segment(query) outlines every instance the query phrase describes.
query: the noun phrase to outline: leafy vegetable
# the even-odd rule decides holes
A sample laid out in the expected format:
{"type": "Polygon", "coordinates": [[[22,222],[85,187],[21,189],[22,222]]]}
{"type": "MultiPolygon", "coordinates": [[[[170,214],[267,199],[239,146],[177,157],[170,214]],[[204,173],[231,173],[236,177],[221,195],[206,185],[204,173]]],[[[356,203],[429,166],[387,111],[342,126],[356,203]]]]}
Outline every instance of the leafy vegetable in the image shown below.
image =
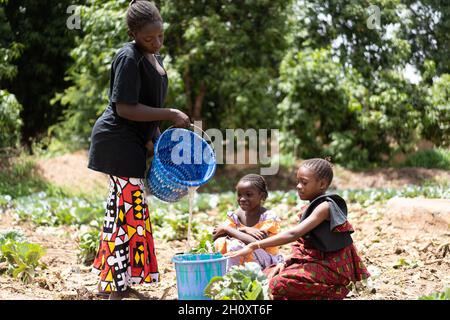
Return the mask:
{"type": "Polygon", "coordinates": [[[7,266],[7,273],[27,284],[32,282],[38,268],[43,268],[46,266],[40,262],[40,259],[45,253],[44,249],[38,244],[17,241],[10,238],[5,240],[0,247],[0,262],[6,262],[7,266]]]}
{"type": "Polygon", "coordinates": [[[79,225],[86,224],[99,217],[103,217],[105,209],[103,201],[90,201],[81,198],[59,197],[50,197],[44,192],[39,193],[24,197],[15,200],[15,211],[19,219],[23,221],[31,221],[37,225],[55,226],[62,225],[79,225]]]}
{"type": "Polygon", "coordinates": [[[83,234],[79,237],[79,248],[80,252],[78,253],[78,257],[79,261],[85,265],[91,265],[95,258],[97,251],[99,247],[100,239],[100,231],[99,233],[100,228],[95,229],[91,229],[83,234]]]}
{"type": "Polygon", "coordinates": [[[219,276],[212,278],[205,290],[205,295],[206,295],[214,300],[268,300],[268,280],[258,264],[250,261],[243,266],[233,266],[223,277],[219,276]]]}
{"type": "Polygon", "coordinates": [[[426,295],[419,297],[419,300],[450,300],[450,288],[446,288],[444,292],[440,292],[429,294],[431,295],[426,295]]]}
{"type": "Polygon", "coordinates": [[[26,237],[23,233],[22,231],[15,229],[10,229],[0,232],[0,246],[4,244],[7,240],[17,241],[18,242],[25,242],[27,241],[26,237]]]}
{"type": "Polygon", "coordinates": [[[213,244],[213,240],[212,235],[211,233],[205,233],[202,238],[201,238],[198,246],[192,249],[190,253],[214,253],[216,252],[215,248],[213,244]]]}

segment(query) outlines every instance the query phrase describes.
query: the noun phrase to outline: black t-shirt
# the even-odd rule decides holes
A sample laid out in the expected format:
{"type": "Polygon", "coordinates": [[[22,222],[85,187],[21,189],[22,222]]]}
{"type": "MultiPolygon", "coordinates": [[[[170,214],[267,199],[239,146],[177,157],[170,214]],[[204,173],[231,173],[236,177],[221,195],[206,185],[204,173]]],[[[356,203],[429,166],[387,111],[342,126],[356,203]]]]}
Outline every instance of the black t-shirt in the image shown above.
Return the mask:
{"type": "Polygon", "coordinates": [[[326,194],[316,198],[311,202],[301,218],[301,222],[305,220],[314,210],[319,204],[325,201],[329,202],[330,220],[325,220],[316,227],[302,237],[312,242],[315,248],[323,252],[333,252],[344,248],[353,243],[353,241],[350,232],[334,232],[335,228],[343,224],[347,221],[347,206],[345,200],[337,194],[326,194]]]}
{"type": "MultiPolygon", "coordinates": [[[[116,111],[116,103],[141,104],[151,107],[163,107],[168,85],[167,75],[161,75],[156,69],[138,50],[134,41],[124,45],[117,53],[112,63],[109,96],[109,104],[101,116],[97,119],[92,132],[88,168],[115,176],[144,178],[146,167],[147,150],[145,146],[149,140],[154,140],[157,128],[159,125],[159,121],[145,122],[140,122],[128,120],[119,116],[116,111]]],[[[157,61],[162,65],[162,58],[157,55],[157,61]]]]}

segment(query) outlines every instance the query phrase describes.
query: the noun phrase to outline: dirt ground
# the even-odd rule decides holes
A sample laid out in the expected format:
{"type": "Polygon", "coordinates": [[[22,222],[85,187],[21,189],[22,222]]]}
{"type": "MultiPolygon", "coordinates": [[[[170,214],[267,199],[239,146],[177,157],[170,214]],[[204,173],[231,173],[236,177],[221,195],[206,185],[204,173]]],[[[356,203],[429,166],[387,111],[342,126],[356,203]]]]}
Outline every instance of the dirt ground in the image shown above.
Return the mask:
{"type": "MultiPolygon", "coordinates": [[[[339,189],[390,188],[401,188],[408,184],[414,184],[419,185],[426,181],[446,181],[450,180],[450,171],[434,169],[418,168],[404,168],[396,169],[390,168],[365,171],[362,173],[355,172],[339,167],[335,167],[332,187],[339,189]]],[[[84,191],[97,190],[100,186],[102,189],[107,182],[106,175],[91,170],[87,168],[87,151],[79,151],[74,153],[47,159],[42,159],[36,164],[41,175],[48,180],[57,185],[64,186],[68,186],[76,190],[82,187],[84,191]]],[[[265,176],[270,190],[288,190],[295,186],[295,168],[288,170],[280,168],[280,172],[275,176],[265,176]]],[[[242,171],[252,166],[235,165],[231,165],[224,168],[219,168],[215,176],[226,176],[229,181],[236,183],[242,175],[242,171]]]]}
{"type": "MultiPolygon", "coordinates": [[[[417,199],[392,199],[387,203],[364,208],[357,205],[349,205],[349,220],[355,228],[353,236],[357,248],[372,275],[367,283],[351,293],[347,299],[416,299],[425,294],[441,291],[450,286],[450,200],[427,200],[417,199]]],[[[77,229],[69,227],[36,227],[28,223],[15,223],[11,212],[0,213],[0,230],[14,227],[22,230],[31,241],[38,243],[45,247],[47,252],[43,260],[49,267],[31,284],[25,285],[5,275],[0,276],[0,299],[101,299],[96,294],[97,277],[90,272],[90,268],[77,262],[77,229]]],[[[335,186],[339,188],[388,187],[401,187],[408,183],[416,183],[436,179],[448,179],[450,175],[446,170],[410,169],[386,169],[370,172],[356,173],[341,169],[336,170],[335,186]]],[[[39,166],[42,175],[56,184],[73,186],[84,185],[84,191],[90,188],[95,191],[98,186],[106,186],[107,180],[103,175],[92,172],[86,168],[87,159],[85,151],[40,161],[39,166]]],[[[183,251],[185,247],[184,241],[163,241],[155,239],[156,249],[161,277],[161,283],[135,287],[150,299],[177,299],[175,272],[171,259],[174,253],[183,251]]],[[[286,255],[290,252],[289,246],[283,246],[281,252],[286,255]]]]}

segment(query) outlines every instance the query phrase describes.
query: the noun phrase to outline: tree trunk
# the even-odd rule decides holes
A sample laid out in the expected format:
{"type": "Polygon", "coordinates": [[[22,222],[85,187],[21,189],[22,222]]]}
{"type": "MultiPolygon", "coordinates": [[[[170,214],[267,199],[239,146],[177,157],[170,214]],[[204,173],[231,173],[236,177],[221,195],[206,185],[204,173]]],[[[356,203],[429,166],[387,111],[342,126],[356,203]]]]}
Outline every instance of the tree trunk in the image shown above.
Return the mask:
{"type": "Polygon", "coordinates": [[[200,85],[200,90],[196,97],[193,113],[193,120],[201,120],[201,116],[202,106],[206,92],[206,87],[203,82],[200,85]]]}
{"type": "Polygon", "coordinates": [[[189,114],[192,118],[193,112],[193,105],[191,95],[191,78],[189,74],[189,69],[187,69],[183,74],[184,88],[186,97],[187,109],[189,113],[189,114]]]}

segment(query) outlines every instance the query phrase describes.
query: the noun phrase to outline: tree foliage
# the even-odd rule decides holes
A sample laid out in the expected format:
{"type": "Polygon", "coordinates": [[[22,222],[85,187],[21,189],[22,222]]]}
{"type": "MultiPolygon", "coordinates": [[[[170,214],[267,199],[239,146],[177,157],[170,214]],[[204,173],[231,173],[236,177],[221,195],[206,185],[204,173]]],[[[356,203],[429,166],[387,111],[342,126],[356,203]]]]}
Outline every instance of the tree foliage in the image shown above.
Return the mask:
{"type": "MultiPolygon", "coordinates": [[[[17,146],[21,136],[22,121],[20,117],[20,113],[22,107],[14,95],[10,93],[1,86],[0,87],[0,149],[17,146]]],[[[13,63],[21,54],[22,47],[19,43],[13,42],[9,36],[11,32],[11,28],[4,14],[4,9],[0,6],[0,34],[2,35],[0,45],[0,81],[11,80],[17,75],[17,68],[13,63]]],[[[4,0],[1,0],[0,4],[4,3],[4,0]]]]}
{"type": "MultiPolygon", "coordinates": [[[[303,157],[330,156],[347,167],[362,167],[385,163],[396,153],[413,151],[420,139],[428,139],[438,146],[448,146],[450,138],[449,67],[449,3],[437,0],[359,0],[351,1],[329,0],[248,0],[244,1],[158,0],[157,4],[165,21],[165,42],[162,52],[170,83],[166,106],[183,110],[193,118],[205,121],[206,127],[227,128],[281,128],[285,152],[292,152],[303,157]],[[412,77],[405,70],[414,70],[418,79],[412,77]]],[[[88,0],[79,6],[82,31],[70,31],[65,26],[67,0],[54,5],[54,0],[35,2],[28,0],[10,1],[0,0],[0,31],[2,35],[0,50],[4,58],[0,63],[0,79],[3,98],[10,91],[24,107],[21,117],[26,135],[32,135],[49,127],[49,135],[70,148],[88,147],[92,125],[107,105],[111,61],[118,49],[129,40],[126,30],[125,15],[129,0],[88,0]],[[43,9],[50,6],[48,16],[57,18],[44,22],[40,21],[43,9]],[[66,82],[62,84],[61,75],[65,72],[66,82]],[[73,62],[68,67],[66,56],[73,62]],[[40,79],[30,85],[30,79],[40,79]]]]}
{"type": "Polygon", "coordinates": [[[82,34],[75,39],[75,48],[71,50],[70,55],[74,61],[68,70],[66,80],[73,84],[62,92],[58,93],[52,101],[54,103],[60,102],[65,107],[63,121],[50,128],[53,135],[64,141],[67,145],[74,149],[87,146],[91,131],[96,119],[104,110],[108,102],[108,94],[110,70],[110,65],[116,52],[128,39],[124,22],[124,13],[129,1],[109,1],[89,0],[86,4],[80,7],[82,34]]]}
{"type": "MultiPolygon", "coordinates": [[[[64,74],[71,61],[68,52],[73,43],[73,39],[76,31],[71,31],[66,27],[67,7],[74,2],[70,0],[48,0],[42,1],[20,0],[2,1],[2,10],[4,14],[4,20],[0,24],[0,29],[4,30],[5,26],[9,26],[10,30],[2,40],[16,45],[20,43],[21,49],[20,56],[16,57],[14,64],[16,72],[15,77],[1,80],[1,86],[14,94],[23,107],[21,117],[24,124],[22,132],[25,143],[30,143],[30,139],[45,133],[48,127],[57,121],[63,109],[60,105],[50,105],[50,101],[54,94],[65,87],[64,74]]],[[[5,48],[3,42],[1,47],[5,48]]]]}
{"type": "MultiPolygon", "coordinates": [[[[370,15],[367,1],[344,2],[332,0],[326,1],[297,1],[293,7],[295,27],[291,37],[292,47],[284,58],[280,73],[280,89],[285,97],[278,107],[281,127],[285,130],[286,146],[301,156],[307,157],[330,154],[339,162],[350,167],[362,167],[388,160],[397,151],[408,152],[413,150],[417,141],[425,137],[431,139],[438,145],[444,145],[448,139],[448,127],[450,120],[448,92],[445,88],[446,76],[431,79],[432,86],[427,88],[427,81],[437,70],[430,68],[435,65],[434,60],[443,58],[426,51],[419,51],[428,58],[429,67],[419,83],[414,83],[403,73],[408,64],[418,63],[417,53],[413,51],[413,40],[404,30],[420,30],[424,25],[412,26],[412,19],[407,19],[410,9],[405,2],[397,0],[375,1],[370,3],[380,7],[380,26],[371,29],[367,22],[370,15]]],[[[435,24],[442,26],[447,22],[439,21],[435,24]]]]}
{"type": "Polygon", "coordinates": [[[273,80],[277,78],[279,64],[286,48],[287,15],[290,1],[276,0],[272,1],[260,0],[250,0],[243,2],[221,1],[191,1],[186,2],[174,1],[161,1],[161,12],[168,25],[166,33],[166,47],[169,54],[173,59],[174,68],[179,72],[183,81],[182,85],[186,103],[186,110],[192,118],[206,120],[211,125],[223,128],[241,126],[259,128],[273,126],[273,118],[267,116],[275,113],[276,100],[273,80]]]}

